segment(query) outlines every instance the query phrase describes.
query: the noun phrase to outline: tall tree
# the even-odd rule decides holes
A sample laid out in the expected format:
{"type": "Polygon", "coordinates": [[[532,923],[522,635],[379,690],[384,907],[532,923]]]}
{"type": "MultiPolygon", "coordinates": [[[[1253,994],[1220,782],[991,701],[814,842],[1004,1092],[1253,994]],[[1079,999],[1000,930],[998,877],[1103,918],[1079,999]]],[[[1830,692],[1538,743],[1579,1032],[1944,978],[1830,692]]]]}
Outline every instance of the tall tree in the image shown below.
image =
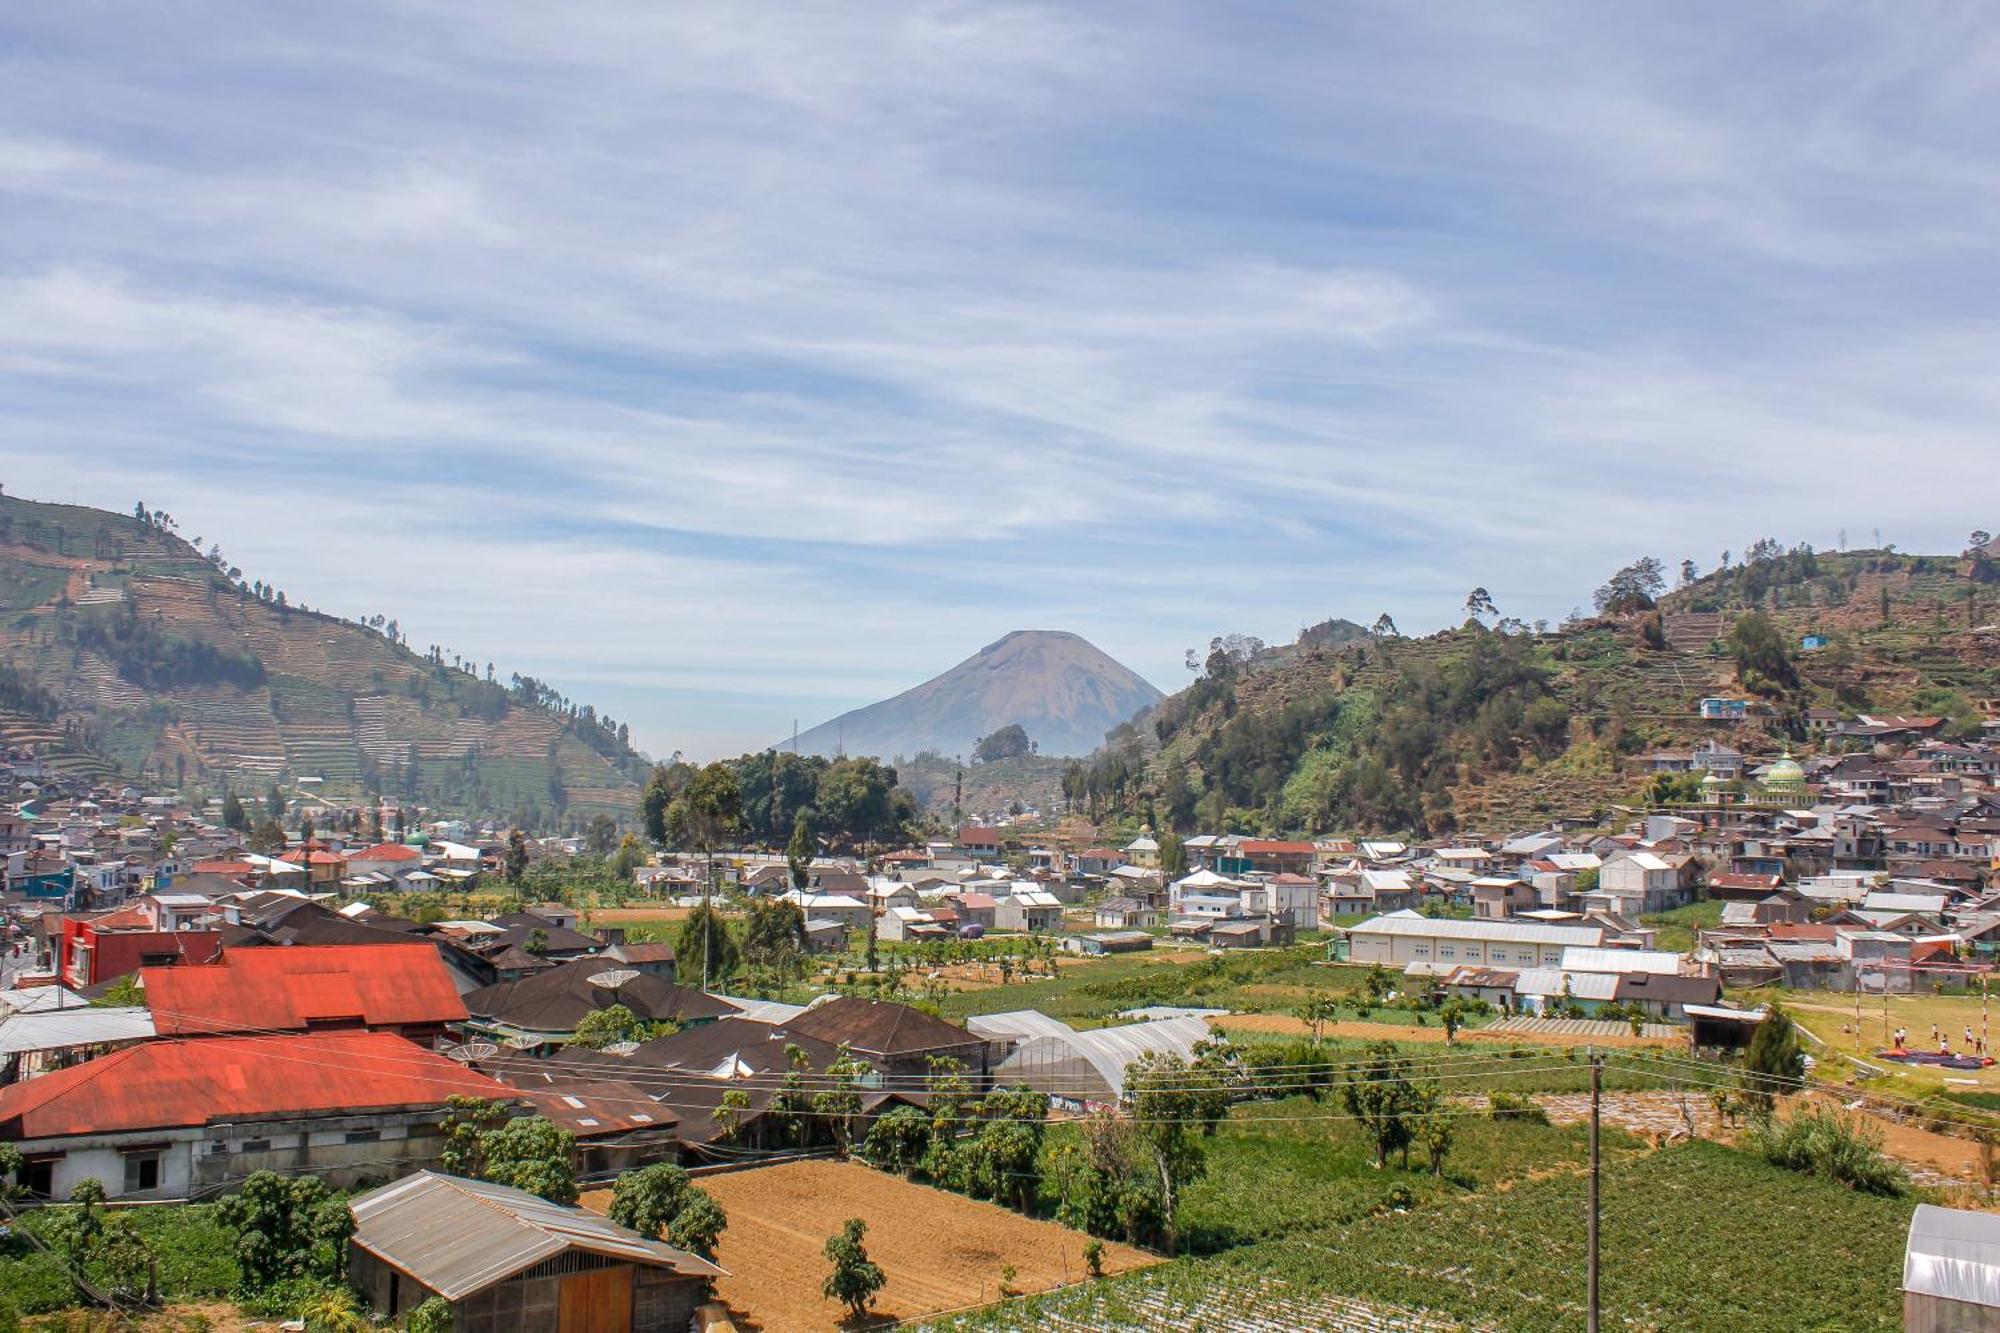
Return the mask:
{"type": "Polygon", "coordinates": [[[715,1246],[727,1224],[725,1215],[712,1196],[695,1184],[684,1169],[672,1163],[660,1163],[621,1174],[616,1181],[609,1213],[610,1220],[652,1239],[659,1239],[712,1261],[715,1256],[715,1246]]]}
{"type": "Polygon", "coordinates": [[[1776,1095],[1797,1091],[1804,1076],[1804,1053],[1794,1023],[1779,1004],[1772,1003],[1764,1021],[1758,1025],[1745,1052],[1746,1092],[1754,1105],[1768,1112],[1776,1095]]]}
{"type": "Polygon", "coordinates": [[[518,886],[524,877],[529,864],[529,857],[525,836],[521,829],[513,828],[508,835],[503,863],[503,873],[508,884],[518,886]]]}
{"type": "MultiPolygon", "coordinates": [[[[742,790],[732,767],[718,760],[703,767],[693,777],[667,810],[667,823],[670,840],[695,846],[703,852],[706,869],[702,911],[710,911],[716,883],[715,852],[726,840],[733,839],[742,826],[742,790]]],[[[704,930],[701,936],[703,964],[703,989],[708,988],[713,960],[710,949],[714,931],[704,930]]]]}
{"type": "Polygon", "coordinates": [[[793,889],[803,890],[808,886],[811,863],[816,851],[816,844],[812,834],[810,812],[802,807],[796,813],[786,855],[793,889]]]}
{"type": "Polygon", "coordinates": [[[1149,1053],[1126,1067],[1126,1086],[1135,1130],[1150,1155],[1157,1175],[1163,1219],[1164,1247],[1169,1256],[1176,1253],[1178,1236],[1176,1213],[1181,1187],[1199,1178],[1207,1168],[1201,1133],[1213,1114],[1213,1080],[1198,1067],[1177,1055],[1149,1053]]]}

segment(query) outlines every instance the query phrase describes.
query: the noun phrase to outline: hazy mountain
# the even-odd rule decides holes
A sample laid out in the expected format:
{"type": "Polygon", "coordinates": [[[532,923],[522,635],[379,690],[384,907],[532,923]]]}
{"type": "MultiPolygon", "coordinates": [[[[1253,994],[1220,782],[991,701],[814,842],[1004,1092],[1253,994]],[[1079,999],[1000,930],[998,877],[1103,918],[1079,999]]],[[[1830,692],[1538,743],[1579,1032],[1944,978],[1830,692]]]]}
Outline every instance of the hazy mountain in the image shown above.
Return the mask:
{"type": "Polygon", "coordinates": [[[976,739],[1009,724],[1020,723],[1043,755],[1084,755],[1099,747],[1106,732],[1162,698],[1161,691],[1075,633],[1021,629],[1009,634],[944,673],[890,699],[853,710],[800,735],[799,748],[808,753],[870,755],[887,758],[933,750],[946,755],[970,755],[976,739]]]}

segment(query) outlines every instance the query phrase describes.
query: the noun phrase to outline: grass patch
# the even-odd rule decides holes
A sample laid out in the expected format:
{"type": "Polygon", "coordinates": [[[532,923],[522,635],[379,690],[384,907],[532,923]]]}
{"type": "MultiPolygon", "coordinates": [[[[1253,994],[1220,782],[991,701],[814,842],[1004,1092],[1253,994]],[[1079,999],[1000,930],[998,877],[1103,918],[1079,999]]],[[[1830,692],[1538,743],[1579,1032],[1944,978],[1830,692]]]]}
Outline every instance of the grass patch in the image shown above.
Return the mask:
{"type": "MultiPolygon", "coordinates": [[[[159,1259],[160,1294],[166,1301],[196,1301],[226,1298],[240,1282],[233,1232],[219,1221],[211,1204],[165,1204],[115,1210],[117,1216],[130,1218],[159,1259]]],[[[35,1247],[26,1235],[14,1234],[0,1242],[0,1292],[5,1292],[25,1315],[68,1309],[76,1305],[76,1293],[66,1270],[56,1257],[35,1247]]],[[[23,1211],[19,1228],[47,1241],[58,1218],[70,1210],[66,1207],[48,1207],[23,1211]]],[[[92,1264],[89,1275],[99,1283],[108,1284],[108,1276],[92,1264]]]]}
{"type": "Polygon", "coordinates": [[[1641,916],[1641,924],[1659,931],[1655,948],[1677,952],[1687,952],[1695,946],[1697,930],[1720,927],[1724,904],[1719,900],[1705,900],[1664,912],[1647,914],[1641,916]]]}

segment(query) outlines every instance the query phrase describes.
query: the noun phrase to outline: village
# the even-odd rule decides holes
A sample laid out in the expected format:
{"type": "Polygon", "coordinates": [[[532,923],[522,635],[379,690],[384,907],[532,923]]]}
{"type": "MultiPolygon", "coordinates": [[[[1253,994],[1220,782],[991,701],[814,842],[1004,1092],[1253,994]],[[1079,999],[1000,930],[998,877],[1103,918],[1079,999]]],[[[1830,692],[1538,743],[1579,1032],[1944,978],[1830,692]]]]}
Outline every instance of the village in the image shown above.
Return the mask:
{"type": "MultiPolygon", "coordinates": [[[[2000,731],[1946,743],[1934,717],[1823,716],[1798,755],[1732,749],[1727,700],[1712,739],[1634,761],[1641,796],[1610,818],[1436,841],[1137,830],[1107,841],[1032,810],[972,823],[870,857],[724,847],[635,854],[632,839],[548,837],[399,807],[340,808],[301,788],[249,802],[81,782],[11,755],[0,1045],[0,1156],[25,1234],[81,1205],[125,1216],[232,1205],[277,1181],[311,1180],[349,1211],[326,1267],[384,1317],[438,1309],[471,1328],[611,1302],[628,1328],[831,1327],[839,1319],[923,1319],[1050,1299],[1220,1243],[1183,1237],[1193,1191],[1221,1188],[1222,1166],[1146,1162],[1155,1125],[1252,1133],[1261,1106],[1341,1104],[1369,1124],[1355,1087],[1391,1085],[1410,1099],[1386,1143],[1431,1142],[1438,1174],[1478,1148],[1445,1126],[1489,1103],[1575,1123],[1577,1078],[1611,1052],[1612,1124],[1651,1142],[1713,1135],[1773,1085],[1803,1109],[1824,1085],[1853,1112],[1897,1129],[1903,1171],[1938,1198],[1982,1207],[1995,1183],[1977,1112],[1998,1095],[1985,996],[2000,938],[2000,731]],[[1761,1085],[1746,1069],[1766,1025],[1797,1034],[1798,1076],[1761,1085]],[[463,1222],[504,1216],[505,1238],[463,1222]]],[[[51,1245],[74,1291],[136,1308],[159,1293],[83,1249],[51,1245]]],[[[1359,1328],[1376,1304],[1342,1299],[1359,1328]]]]}

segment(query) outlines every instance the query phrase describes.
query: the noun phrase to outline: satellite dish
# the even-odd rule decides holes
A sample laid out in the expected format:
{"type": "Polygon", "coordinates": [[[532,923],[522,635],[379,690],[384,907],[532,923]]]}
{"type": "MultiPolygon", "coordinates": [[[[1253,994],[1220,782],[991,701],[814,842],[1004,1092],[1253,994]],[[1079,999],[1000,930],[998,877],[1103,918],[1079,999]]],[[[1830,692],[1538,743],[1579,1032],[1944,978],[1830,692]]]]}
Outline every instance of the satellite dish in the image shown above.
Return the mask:
{"type": "Polygon", "coordinates": [[[541,1039],[527,1033],[517,1033],[504,1038],[503,1044],[511,1049],[522,1050],[534,1049],[542,1044],[541,1039]]]}
{"type": "Polygon", "coordinates": [[[641,975],[637,970],[625,969],[614,969],[590,976],[587,981],[593,985],[614,991],[641,975]]]}
{"type": "Polygon", "coordinates": [[[444,1053],[450,1058],[459,1062],[469,1064],[488,1059],[498,1054],[499,1048],[495,1043],[488,1041],[473,1041],[455,1047],[444,1053]]]}
{"type": "Polygon", "coordinates": [[[631,1055],[639,1049],[640,1043],[627,1040],[609,1044],[602,1048],[603,1053],[622,1057],[631,1055]]]}

